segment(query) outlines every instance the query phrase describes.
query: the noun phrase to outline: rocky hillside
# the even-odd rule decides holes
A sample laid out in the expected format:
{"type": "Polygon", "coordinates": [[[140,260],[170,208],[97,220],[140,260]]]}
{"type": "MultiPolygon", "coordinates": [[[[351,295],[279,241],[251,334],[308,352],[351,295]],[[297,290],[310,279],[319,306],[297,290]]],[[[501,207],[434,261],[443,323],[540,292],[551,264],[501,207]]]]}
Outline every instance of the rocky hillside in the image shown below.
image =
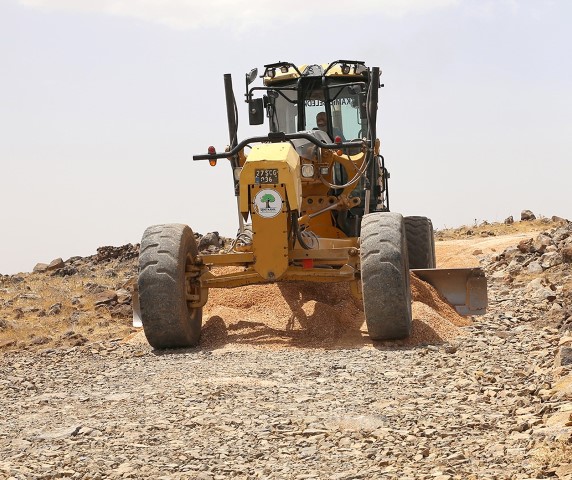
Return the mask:
{"type": "MultiPolygon", "coordinates": [[[[96,254],[88,257],[72,257],[64,261],[61,257],[48,263],[37,263],[33,272],[14,275],[0,275],[0,349],[27,349],[81,345],[86,342],[122,338],[137,331],[132,328],[132,310],[131,305],[133,286],[137,276],[137,264],[139,245],[128,244],[119,247],[107,246],[98,248],[96,254]]],[[[215,252],[224,246],[225,239],[214,232],[203,236],[195,234],[202,252],[215,252]]]]}

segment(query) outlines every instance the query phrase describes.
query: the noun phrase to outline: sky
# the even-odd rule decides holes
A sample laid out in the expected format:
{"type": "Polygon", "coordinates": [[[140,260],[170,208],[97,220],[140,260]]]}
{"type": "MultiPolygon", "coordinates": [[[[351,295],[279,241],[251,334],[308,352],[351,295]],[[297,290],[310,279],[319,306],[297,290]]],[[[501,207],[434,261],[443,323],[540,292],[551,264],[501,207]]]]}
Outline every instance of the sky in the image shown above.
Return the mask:
{"type": "Polygon", "coordinates": [[[229,143],[222,75],[231,72],[239,110],[239,138],[265,133],[264,127],[249,127],[244,94],[244,74],[253,68],[283,60],[298,64],[324,63],[343,58],[360,60],[382,69],[377,131],[390,175],[390,205],[392,212],[430,217],[436,229],[503,220],[511,214],[517,221],[525,208],[538,215],[572,218],[572,34],[569,26],[572,4],[569,0],[444,0],[264,1],[198,0],[0,0],[0,274],[31,271],[36,263],[94,254],[99,246],[138,243],[147,226],[165,223],[184,223],[200,234],[215,230],[226,236],[235,236],[238,225],[231,170],[224,160],[211,168],[207,162],[193,162],[192,154],[205,153],[210,144],[221,150],[229,143]]]}

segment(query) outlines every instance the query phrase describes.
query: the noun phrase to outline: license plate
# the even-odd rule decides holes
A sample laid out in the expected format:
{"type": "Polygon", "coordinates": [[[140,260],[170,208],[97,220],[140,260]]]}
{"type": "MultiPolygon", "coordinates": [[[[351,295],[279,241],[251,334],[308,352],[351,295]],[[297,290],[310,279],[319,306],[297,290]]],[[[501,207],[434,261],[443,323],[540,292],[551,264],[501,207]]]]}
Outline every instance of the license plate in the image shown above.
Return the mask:
{"type": "Polygon", "coordinates": [[[255,183],[260,184],[278,184],[278,169],[255,169],[255,183]]]}

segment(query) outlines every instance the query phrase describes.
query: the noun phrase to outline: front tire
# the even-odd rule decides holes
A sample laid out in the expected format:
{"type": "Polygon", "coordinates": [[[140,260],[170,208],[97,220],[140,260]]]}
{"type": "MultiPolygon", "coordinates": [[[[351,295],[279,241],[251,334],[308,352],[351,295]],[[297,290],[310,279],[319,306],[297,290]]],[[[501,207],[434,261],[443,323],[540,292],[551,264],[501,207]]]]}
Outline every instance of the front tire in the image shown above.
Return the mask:
{"type": "Polygon", "coordinates": [[[411,307],[411,298],[407,249],[404,220],[401,214],[386,212],[376,212],[364,216],[362,220],[360,253],[361,257],[361,276],[365,317],[369,335],[372,340],[393,340],[405,338],[410,335],[412,322],[411,307]]]}
{"type": "Polygon", "coordinates": [[[193,262],[198,254],[197,244],[193,232],[188,226],[179,224],[155,225],[146,229],[141,242],[139,261],[139,274],[138,283],[141,318],[145,334],[150,345],[157,349],[191,347],[195,346],[199,343],[202,320],[202,308],[192,308],[187,305],[187,294],[186,267],[188,262],[193,262]]]}

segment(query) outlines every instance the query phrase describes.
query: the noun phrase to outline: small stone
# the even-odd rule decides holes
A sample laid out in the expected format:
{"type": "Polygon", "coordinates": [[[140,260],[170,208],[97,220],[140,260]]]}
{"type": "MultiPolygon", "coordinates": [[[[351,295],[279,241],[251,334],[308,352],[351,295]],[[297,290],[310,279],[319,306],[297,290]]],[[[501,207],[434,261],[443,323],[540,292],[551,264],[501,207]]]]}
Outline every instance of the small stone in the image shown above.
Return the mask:
{"type": "Polygon", "coordinates": [[[317,450],[316,446],[312,446],[314,445],[307,447],[301,449],[300,453],[301,458],[310,457],[316,454],[317,450]]]}
{"type": "Polygon", "coordinates": [[[525,210],[521,211],[521,221],[529,221],[536,220],[536,216],[534,214],[531,210],[525,210]]]}
{"type": "Polygon", "coordinates": [[[53,440],[62,439],[74,436],[76,436],[81,429],[81,426],[75,425],[76,426],[66,427],[62,428],[43,433],[38,436],[39,439],[46,440],[53,440]]]}
{"type": "Polygon", "coordinates": [[[543,272],[543,269],[541,265],[538,261],[533,261],[528,264],[527,269],[528,273],[533,274],[538,274],[543,272]]]}
{"type": "Polygon", "coordinates": [[[41,345],[49,343],[52,340],[48,337],[44,336],[35,336],[30,342],[30,344],[35,345],[41,345]]]}
{"type": "Polygon", "coordinates": [[[458,348],[458,346],[456,345],[445,345],[444,349],[445,353],[449,354],[453,354],[457,352],[458,348]]]}
{"type": "Polygon", "coordinates": [[[553,215],[551,218],[552,222],[559,223],[564,223],[569,221],[564,218],[559,216],[553,215]]]}
{"type": "Polygon", "coordinates": [[[48,269],[48,264],[42,263],[37,263],[33,269],[33,272],[40,273],[45,273],[48,269]]]}
{"type": "Polygon", "coordinates": [[[131,302],[132,297],[131,293],[127,290],[122,288],[116,291],[117,299],[117,303],[120,304],[130,304],[131,302]]]}
{"type": "Polygon", "coordinates": [[[536,238],[533,243],[532,247],[534,251],[541,254],[545,253],[547,247],[553,245],[554,243],[551,237],[545,233],[540,233],[536,238]]]}
{"type": "Polygon", "coordinates": [[[534,252],[533,243],[533,239],[531,238],[529,239],[521,240],[518,244],[517,246],[518,250],[522,253],[530,253],[534,252]]]}
{"type": "Polygon", "coordinates": [[[16,340],[3,340],[5,341],[0,341],[0,349],[14,346],[18,343],[17,342],[16,340]]]}
{"type": "Polygon", "coordinates": [[[546,269],[551,268],[562,263],[562,255],[555,251],[551,251],[543,254],[540,261],[542,268],[546,269]]]}
{"type": "Polygon", "coordinates": [[[65,264],[62,258],[58,258],[53,260],[52,260],[48,266],[47,265],[47,270],[50,271],[56,270],[64,267],[66,265],[65,264]]]}
{"type": "Polygon", "coordinates": [[[568,478],[572,478],[572,463],[567,463],[562,465],[561,465],[556,468],[555,473],[557,477],[563,479],[568,478]]]}
{"type": "Polygon", "coordinates": [[[572,346],[561,346],[558,351],[555,361],[555,366],[557,367],[564,366],[568,366],[572,365],[572,346]]]}
{"type": "Polygon", "coordinates": [[[97,295],[94,301],[94,306],[109,304],[117,300],[117,295],[115,291],[111,290],[106,290],[97,295]]]}
{"type": "Polygon", "coordinates": [[[62,308],[62,304],[60,303],[54,303],[56,304],[51,305],[48,310],[47,315],[55,315],[59,314],[62,308]]]}
{"type": "Polygon", "coordinates": [[[200,239],[198,243],[198,247],[199,251],[206,250],[210,247],[214,247],[216,251],[222,247],[222,242],[218,232],[211,232],[206,234],[200,239]]]}
{"type": "Polygon", "coordinates": [[[448,456],[447,459],[449,461],[453,461],[464,460],[465,458],[465,457],[462,453],[458,452],[459,453],[455,453],[448,456]]]}

